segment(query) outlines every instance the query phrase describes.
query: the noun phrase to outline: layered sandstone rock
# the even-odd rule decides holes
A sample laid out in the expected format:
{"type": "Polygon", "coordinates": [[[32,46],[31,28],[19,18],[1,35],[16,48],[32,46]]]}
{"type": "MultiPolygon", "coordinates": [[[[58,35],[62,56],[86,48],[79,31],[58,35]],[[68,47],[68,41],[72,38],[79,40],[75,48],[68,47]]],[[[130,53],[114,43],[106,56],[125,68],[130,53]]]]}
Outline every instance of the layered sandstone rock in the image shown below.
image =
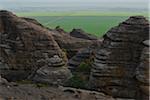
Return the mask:
{"type": "Polygon", "coordinates": [[[0,85],[7,84],[8,82],[8,81],[0,76],[0,85]]]}
{"type": "Polygon", "coordinates": [[[150,53],[150,47],[149,49],[150,45],[150,41],[148,40],[147,40],[143,42],[144,46],[144,48],[142,52],[140,62],[141,62],[137,68],[136,69],[136,77],[140,91],[140,94],[138,94],[139,98],[139,100],[149,100],[149,80],[150,82],[149,75],[149,71],[150,57],[149,59],[150,53]]]}
{"type": "Polygon", "coordinates": [[[25,85],[14,86],[4,85],[0,85],[0,100],[125,100],[123,99],[115,99],[102,93],[99,93],[94,91],[90,91],[79,89],[70,88],[60,87],[59,88],[53,87],[39,87],[41,88],[36,87],[32,84],[23,84],[25,85]]]}
{"type": "Polygon", "coordinates": [[[96,51],[97,51],[97,47],[101,44],[102,40],[103,39],[98,39],[100,40],[96,40],[98,41],[86,48],[84,48],[78,51],[75,56],[73,56],[70,60],[69,58],[68,64],[68,68],[73,72],[74,72],[81,66],[79,65],[86,61],[90,61],[87,63],[92,63],[92,61],[90,60],[92,60],[94,56],[96,51]]]}
{"type": "Polygon", "coordinates": [[[0,58],[0,71],[2,76],[10,81],[26,79],[27,78],[33,79],[35,81],[53,83],[53,82],[57,83],[57,81],[61,82],[69,78],[70,74],[69,70],[64,66],[66,66],[66,62],[67,60],[64,54],[55,41],[52,36],[52,33],[48,30],[39,25],[37,25],[32,22],[32,23],[16,16],[10,12],[4,11],[0,11],[0,53],[1,51],[0,58]],[[54,79],[54,77],[56,73],[56,77],[54,79]],[[45,71],[45,67],[46,69],[46,74],[45,71]],[[58,72],[61,71],[61,73],[58,72]]]}
{"type": "Polygon", "coordinates": [[[142,44],[143,41],[148,39],[149,37],[149,22],[144,17],[140,16],[134,16],[121,23],[117,26],[108,31],[104,36],[104,40],[96,55],[96,57],[91,71],[90,84],[91,88],[100,91],[102,91],[115,97],[136,98],[138,89],[138,85],[136,80],[135,77],[135,71],[140,62],[140,58],[142,50],[144,46],[142,44]]]}
{"type": "Polygon", "coordinates": [[[69,59],[74,56],[77,52],[84,48],[86,48],[96,43],[97,41],[98,40],[94,40],[79,38],[74,37],[70,35],[68,35],[70,34],[64,31],[64,30],[59,27],[56,27],[56,29],[50,29],[50,31],[52,34],[55,40],[59,45],[62,49],[63,50],[66,52],[67,56],[69,59]]]}
{"type": "Polygon", "coordinates": [[[23,19],[29,22],[33,23],[42,27],[45,27],[36,20],[31,18],[24,17],[20,17],[23,19]]]}
{"type": "MultiPolygon", "coordinates": [[[[66,52],[66,54],[69,59],[76,55],[77,52],[92,45],[96,45],[94,44],[98,42],[96,37],[88,34],[87,32],[86,34],[83,30],[79,29],[73,29],[72,33],[71,31],[70,34],[62,29],[62,28],[58,26],[54,29],[52,29],[46,28],[51,32],[53,37],[54,37],[54,39],[58,44],[62,50],[66,52]],[[76,37],[81,35],[82,33],[82,37],[76,37]],[[77,36],[74,35],[76,34],[77,36]]],[[[29,18],[22,18],[25,19],[27,21],[28,21],[37,25],[40,25],[41,27],[45,27],[43,26],[37,21],[33,19],[29,18]]]]}

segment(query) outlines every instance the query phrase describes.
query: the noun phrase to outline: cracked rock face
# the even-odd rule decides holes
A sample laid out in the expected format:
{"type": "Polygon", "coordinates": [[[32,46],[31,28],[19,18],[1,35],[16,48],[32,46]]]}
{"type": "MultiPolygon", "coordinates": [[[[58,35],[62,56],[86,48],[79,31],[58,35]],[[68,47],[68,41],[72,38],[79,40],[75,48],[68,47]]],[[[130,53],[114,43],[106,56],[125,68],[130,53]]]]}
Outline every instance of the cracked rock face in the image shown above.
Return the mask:
{"type": "Polygon", "coordinates": [[[143,42],[144,46],[144,50],[143,48],[140,59],[140,63],[138,67],[136,69],[136,77],[140,91],[140,93],[142,96],[142,98],[139,97],[139,100],[149,100],[149,80],[150,82],[149,75],[149,69],[150,57],[149,59],[150,53],[150,40],[147,40],[143,42]]]}
{"type": "Polygon", "coordinates": [[[143,41],[148,39],[149,31],[149,22],[144,17],[140,16],[133,16],[118,25],[119,26],[114,27],[110,30],[104,35],[104,39],[98,51],[97,52],[94,63],[92,67],[90,79],[90,83],[91,88],[96,89],[94,90],[102,91],[115,97],[136,98],[138,89],[138,85],[134,75],[136,75],[135,71],[141,60],[140,59],[141,53],[144,47],[142,43],[143,41]]]}
{"type": "MultiPolygon", "coordinates": [[[[61,73],[61,76],[65,76],[62,78],[66,79],[71,76],[70,75],[68,70],[66,67],[65,68],[67,59],[66,59],[64,54],[58,45],[53,38],[50,31],[46,29],[39,25],[30,22],[16,16],[10,12],[6,11],[0,11],[0,62],[0,69],[2,77],[6,78],[9,81],[13,81],[25,79],[32,75],[32,79],[37,74],[39,69],[40,71],[42,67],[48,67],[48,71],[50,72],[52,68],[56,69],[57,66],[57,70],[59,73],[59,70],[65,70],[64,73],[61,73]]],[[[48,79],[48,75],[50,74],[48,74],[43,77],[47,79],[48,79]]],[[[34,81],[38,81],[40,80],[34,79],[34,81]]]]}

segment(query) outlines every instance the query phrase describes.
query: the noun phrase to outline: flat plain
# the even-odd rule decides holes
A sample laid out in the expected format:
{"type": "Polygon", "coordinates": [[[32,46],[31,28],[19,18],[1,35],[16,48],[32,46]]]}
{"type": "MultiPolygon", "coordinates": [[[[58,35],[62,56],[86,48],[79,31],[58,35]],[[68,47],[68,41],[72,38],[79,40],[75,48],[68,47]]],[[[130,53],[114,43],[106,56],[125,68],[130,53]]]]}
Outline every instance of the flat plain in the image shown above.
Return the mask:
{"type": "MultiPolygon", "coordinates": [[[[27,17],[33,18],[35,19],[45,26],[51,28],[55,28],[56,26],[60,26],[62,28],[66,31],[69,32],[73,29],[75,28],[82,29],[86,32],[94,35],[100,37],[108,31],[111,27],[115,26],[119,23],[123,21],[129,17],[129,16],[134,15],[142,15],[138,13],[125,13],[121,12],[113,13],[115,12],[111,13],[112,12],[107,13],[103,12],[104,13],[92,12],[79,12],[75,13],[65,12],[64,13],[60,12],[53,12],[49,13],[39,12],[28,12],[26,13],[17,13],[17,15],[27,17]]],[[[146,13],[141,14],[144,16],[147,16],[146,13]]]]}

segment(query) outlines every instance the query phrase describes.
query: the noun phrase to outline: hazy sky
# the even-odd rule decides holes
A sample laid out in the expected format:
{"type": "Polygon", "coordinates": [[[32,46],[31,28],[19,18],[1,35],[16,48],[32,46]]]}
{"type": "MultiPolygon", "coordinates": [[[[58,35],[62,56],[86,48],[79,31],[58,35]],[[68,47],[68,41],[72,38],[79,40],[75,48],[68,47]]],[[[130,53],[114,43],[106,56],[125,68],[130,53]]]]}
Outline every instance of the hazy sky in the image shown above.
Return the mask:
{"type": "Polygon", "coordinates": [[[106,8],[129,8],[144,9],[148,10],[148,8],[149,0],[0,0],[0,9],[10,9],[8,8],[14,9],[24,7],[24,8],[27,7],[25,8],[34,7],[53,7],[59,9],[59,8],[61,9],[65,9],[62,7],[70,7],[70,9],[80,9],[85,8],[83,9],[89,8],[89,9],[93,8],[97,8],[101,7],[106,8]]]}
{"type": "Polygon", "coordinates": [[[139,2],[145,2],[145,3],[149,1],[150,0],[0,0],[0,2],[86,2],[84,3],[89,2],[117,2],[115,3],[120,2],[136,2],[134,3],[139,2]]]}
{"type": "MultiPolygon", "coordinates": [[[[74,1],[81,2],[81,0],[4,0],[0,0],[1,1],[26,1],[24,2],[28,1],[26,2],[31,1],[43,1],[41,2],[47,1],[45,2],[50,1],[74,1]]],[[[144,2],[149,0],[82,0],[83,1],[93,1],[94,3],[94,1],[98,2],[105,1],[125,1],[129,2],[134,1],[134,2],[138,1],[142,2],[140,1],[144,2]]]]}

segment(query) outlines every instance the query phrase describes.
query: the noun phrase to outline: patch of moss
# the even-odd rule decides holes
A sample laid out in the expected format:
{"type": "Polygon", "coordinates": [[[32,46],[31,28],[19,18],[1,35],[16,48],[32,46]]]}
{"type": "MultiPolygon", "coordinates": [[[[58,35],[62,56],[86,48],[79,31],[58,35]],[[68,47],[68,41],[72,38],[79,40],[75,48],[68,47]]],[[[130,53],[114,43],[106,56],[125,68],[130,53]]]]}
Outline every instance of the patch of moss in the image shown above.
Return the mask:
{"type": "Polygon", "coordinates": [[[62,51],[65,53],[67,53],[67,50],[64,48],[62,48],[62,51]]]}
{"type": "Polygon", "coordinates": [[[93,58],[92,57],[90,58],[85,60],[78,66],[76,70],[73,74],[73,77],[66,82],[65,86],[67,86],[77,88],[87,89],[88,87],[87,88],[88,85],[89,77],[91,69],[91,66],[93,62],[93,58]]]}
{"type": "Polygon", "coordinates": [[[35,87],[39,88],[44,87],[48,87],[50,85],[46,83],[37,83],[36,82],[35,87]]]}
{"type": "Polygon", "coordinates": [[[77,69],[77,72],[82,72],[89,73],[91,69],[91,64],[84,62],[82,62],[77,69]]]}
{"type": "Polygon", "coordinates": [[[74,76],[68,80],[65,85],[66,86],[77,88],[86,88],[87,81],[83,80],[79,75],[75,74],[76,75],[72,75],[74,76]]]}
{"type": "Polygon", "coordinates": [[[16,81],[16,83],[21,84],[31,84],[36,87],[39,88],[44,87],[48,87],[50,85],[46,83],[36,83],[30,80],[19,80],[21,81],[16,81]]]}

